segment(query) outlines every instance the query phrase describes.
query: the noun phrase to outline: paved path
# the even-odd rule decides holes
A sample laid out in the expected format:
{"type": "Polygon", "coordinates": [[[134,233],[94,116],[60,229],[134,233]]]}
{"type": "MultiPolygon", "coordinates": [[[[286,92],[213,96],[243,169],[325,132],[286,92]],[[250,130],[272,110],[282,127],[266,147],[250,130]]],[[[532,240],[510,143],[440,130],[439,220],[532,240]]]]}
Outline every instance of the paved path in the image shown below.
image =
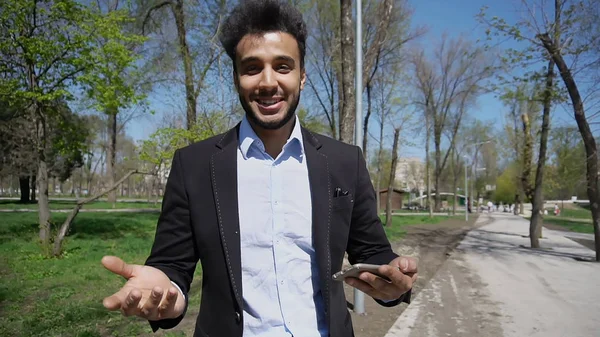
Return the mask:
{"type": "Polygon", "coordinates": [[[502,214],[481,215],[480,221],[492,219],[492,223],[470,231],[457,249],[406,309],[385,337],[473,336],[492,337],[500,336],[513,337],[533,336],[556,337],[579,337],[600,336],[600,264],[577,260],[594,258],[594,252],[563,236],[562,232],[545,230],[541,250],[529,250],[528,222],[520,217],[502,214]]]}

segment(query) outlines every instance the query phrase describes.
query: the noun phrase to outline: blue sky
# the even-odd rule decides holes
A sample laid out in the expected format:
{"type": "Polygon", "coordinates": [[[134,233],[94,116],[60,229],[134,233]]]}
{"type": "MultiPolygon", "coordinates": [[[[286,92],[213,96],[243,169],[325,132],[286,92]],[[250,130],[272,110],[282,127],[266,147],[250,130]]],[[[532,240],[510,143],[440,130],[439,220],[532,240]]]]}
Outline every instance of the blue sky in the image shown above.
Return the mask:
{"type": "MultiPolygon", "coordinates": [[[[456,37],[462,35],[472,40],[485,39],[485,27],[476,21],[476,16],[482,7],[487,6],[489,15],[496,15],[504,18],[509,22],[514,22],[518,17],[521,0],[429,0],[425,1],[415,0],[408,0],[414,10],[413,21],[413,26],[428,26],[428,32],[418,43],[426,49],[432,49],[444,34],[450,37],[456,37]]],[[[150,97],[151,108],[157,111],[156,115],[143,117],[131,122],[128,126],[128,134],[136,140],[145,139],[156,129],[158,123],[162,118],[162,112],[182,111],[184,104],[182,93],[178,95],[181,101],[175,106],[164,102],[172,102],[173,100],[166,97],[171,95],[163,90],[150,97]]],[[[476,106],[468,113],[474,118],[495,123],[498,128],[502,127],[504,116],[507,110],[494,94],[488,94],[481,97],[476,106]]],[[[553,124],[573,123],[573,119],[563,107],[557,107],[553,114],[553,124]]],[[[408,147],[401,151],[401,156],[423,156],[422,146],[408,147]]]]}

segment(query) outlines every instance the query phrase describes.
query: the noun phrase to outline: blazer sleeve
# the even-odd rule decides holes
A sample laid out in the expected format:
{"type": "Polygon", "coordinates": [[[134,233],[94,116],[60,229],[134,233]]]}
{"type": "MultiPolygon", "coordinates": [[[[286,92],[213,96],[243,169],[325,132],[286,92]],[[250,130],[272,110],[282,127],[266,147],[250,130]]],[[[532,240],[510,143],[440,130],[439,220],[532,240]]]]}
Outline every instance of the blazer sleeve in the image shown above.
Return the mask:
{"type": "MultiPolygon", "coordinates": [[[[178,149],[174,155],[163,198],[161,213],[158,222],[154,241],[150,255],[145,264],[161,270],[169,277],[171,281],[178,285],[186,299],[186,312],[187,310],[187,297],[199,257],[194,241],[193,232],[191,227],[188,196],[184,184],[184,173],[181,161],[181,153],[178,149]]],[[[168,319],[157,321],[149,321],[153,330],[174,328],[185,316],[185,311],[180,317],[173,319],[168,319]]]]}
{"type": "MultiPolygon", "coordinates": [[[[377,213],[377,205],[376,196],[365,161],[360,148],[356,147],[357,176],[354,200],[355,198],[347,249],[349,262],[352,264],[358,263],[381,264],[387,264],[399,256],[394,253],[388,240],[381,221],[377,213]]],[[[386,302],[375,300],[380,304],[386,306],[393,306],[403,302],[410,303],[411,290],[402,296],[401,298],[391,302],[386,302]]]]}

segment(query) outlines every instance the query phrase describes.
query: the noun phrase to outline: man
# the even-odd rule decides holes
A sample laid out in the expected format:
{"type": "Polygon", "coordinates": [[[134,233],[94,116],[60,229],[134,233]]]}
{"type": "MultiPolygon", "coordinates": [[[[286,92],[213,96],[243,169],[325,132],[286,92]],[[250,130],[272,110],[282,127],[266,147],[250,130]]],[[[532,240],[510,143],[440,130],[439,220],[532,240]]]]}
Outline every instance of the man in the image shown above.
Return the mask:
{"type": "Polygon", "coordinates": [[[106,308],[148,319],[153,329],[172,328],[180,322],[187,307],[187,297],[197,261],[201,262],[203,271],[201,308],[196,323],[195,336],[243,337],[258,336],[320,336],[353,337],[352,325],[341,282],[332,281],[332,275],[341,269],[345,251],[351,263],[381,264],[379,272],[389,278],[390,282],[366,272],[345,282],[369,294],[383,305],[390,306],[409,301],[411,287],[416,278],[417,267],[414,259],[398,257],[391,249],[378,216],[375,195],[360,149],[310,132],[301,127],[295,113],[306,78],[304,67],[306,28],[300,13],[290,5],[274,0],[242,2],[231,14],[222,27],[221,42],[233,62],[233,78],[245,115],[241,123],[227,133],[183,148],[175,153],[163,200],[163,205],[152,250],[145,266],[127,264],[117,257],[105,257],[102,262],[106,268],[128,280],[121,290],[103,300],[106,308]]]}

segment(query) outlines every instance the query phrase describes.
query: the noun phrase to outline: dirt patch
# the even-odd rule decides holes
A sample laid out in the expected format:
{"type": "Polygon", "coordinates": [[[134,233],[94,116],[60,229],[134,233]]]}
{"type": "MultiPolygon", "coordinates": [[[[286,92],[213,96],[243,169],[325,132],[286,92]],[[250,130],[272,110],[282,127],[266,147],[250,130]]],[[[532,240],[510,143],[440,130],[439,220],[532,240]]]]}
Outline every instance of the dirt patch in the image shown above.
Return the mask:
{"type": "MultiPolygon", "coordinates": [[[[438,271],[469,230],[474,229],[478,214],[473,214],[467,224],[463,219],[451,218],[434,225],[425,224],[407,227],[407,234],[400,242],[394,243],[394,249],[399,255],[412,256],[418,258],[419,278],[413,289],[413,297],[417,295],[420,291],[438,271]]],[[[408,305],[404,303],[392,308],[382,307],[371,298],[365,295],[365,315],[352,314],[353,323],[356,337],[383,337],[408,305]]],[[[353,303],[353,289],[345,284],[346,295],[348,302],[353,303]]],[[[477,224],[479,226],[485,225],[486,221],[477,224]]]]}

